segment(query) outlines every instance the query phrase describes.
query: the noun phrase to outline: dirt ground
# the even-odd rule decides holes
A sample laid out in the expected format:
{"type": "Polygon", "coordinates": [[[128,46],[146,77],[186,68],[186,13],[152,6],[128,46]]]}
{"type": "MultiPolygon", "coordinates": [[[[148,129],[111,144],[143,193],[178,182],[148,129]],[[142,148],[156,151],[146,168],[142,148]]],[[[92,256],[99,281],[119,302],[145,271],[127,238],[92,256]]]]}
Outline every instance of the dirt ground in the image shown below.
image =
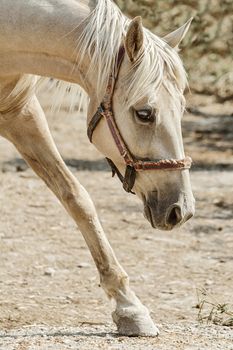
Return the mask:
{"type": "MultiPolygon", "coordinates": [[[[232,147],[233,133],[233,103],[229,101],[219,105],[210,96],[189,96],[188,109],[183,121],[184,141],[187,154],[193,156],[194,164],[191,174],[193,189],[196,200],[196,216],[177,231],[165,232],[152,229],[143,216],[141,203],[134,196],[125,194],[117,179],[113,179],[103,158],[89,143],[86,136],[85,118],[69,112],[64,106],[56,117],[49,116],[52,133],[64,159],[92,196],[106,232],[118,258],[130,276],[132,288],[150,310],[153,318],[162,332],[159,338],[134,338],[118,337],[112,321],[110,304],[101,288],[96,270],[82,236],[54,196],[24,163],[12,145],[5,140],[0,139],[0,204],[1,208],[0,245],[1,258],[0,273],[0,350],[128,349],[149,349],[162,350],[179,349],[233,350],[233,332],[231,320],[233,316],[224,312],[228,308],[233,311],[232,300],[233,274],[233,151],[232,147]],[[202,318],[210,314],[212,306],[205,303],[202,310],[197,307],[203,299],[223,307],[218,313],[219,318],[208,324],[198,322],[198,311],[202,318]],[[199,293],[199,289],[205,289],[205,295],[199,293]]],[[[48,110],[49,97],[44,95],[41,100],[48,110]]]]}

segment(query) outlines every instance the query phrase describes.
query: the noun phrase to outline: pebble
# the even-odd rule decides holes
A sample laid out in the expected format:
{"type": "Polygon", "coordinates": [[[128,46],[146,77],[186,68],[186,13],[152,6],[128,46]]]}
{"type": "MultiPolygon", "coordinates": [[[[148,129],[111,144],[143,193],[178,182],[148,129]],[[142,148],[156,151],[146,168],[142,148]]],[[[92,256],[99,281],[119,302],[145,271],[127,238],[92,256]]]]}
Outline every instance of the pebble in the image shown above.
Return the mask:
{"type": "Polygon", "coordinates": [[[80,268],[89,268],[91,265],[90,264],[85,262],[82,262],[77,265],[79,269],[80,268]]]}
{"type": "Polygon", "coordinates": [[[45,269],[44,274],[44,275],[53,277],[55,273],[55,269],[50,267],[49,267],[45,269]]]}

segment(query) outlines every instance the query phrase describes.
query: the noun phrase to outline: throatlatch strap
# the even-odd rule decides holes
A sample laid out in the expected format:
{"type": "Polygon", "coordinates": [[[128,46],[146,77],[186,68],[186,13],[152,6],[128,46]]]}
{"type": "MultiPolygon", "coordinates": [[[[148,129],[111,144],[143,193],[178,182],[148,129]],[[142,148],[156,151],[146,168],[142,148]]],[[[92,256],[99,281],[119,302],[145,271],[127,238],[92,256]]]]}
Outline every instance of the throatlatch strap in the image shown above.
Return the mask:
{"type": "Polygon", "coordinates": [[[136,172],[135,168],[129,165],[126,166],[125,174],[123,182],[123,187],[126,192],[129,192],[134,194],[135,193],[131,191],[134,185],[136,177],[136,172]]]}
{"type": "Polygon", "coordinates": [[[113,178],[116,174],[117,175],[119,179],[123,184],[124,178],[121,174],[117,167],[115,165],[112,160],[106,157],[106,159],[108,163],[111,168],[112,172],[112,176],[113,178]]]}
{"type": "Polygon", "coordinates": [[[90,142],[92,142],[92,139],[93,133],[98,124],[102,118],[103,116],[104,111],[101,105],[100,104],[97,111],[91,120],[88,126],[87,133],[88,139],[89,137],[90,142]]]}
{"type": "Polygon", "coordinates": [[[116,174],[117,176],[123,185],[123,187],[125,191],[130,193],[135,194],[135,193],[131,191],[135,182],[136,174],[135,170],[133,169],[134,173],[132,177],[131,171],[129,171],[128,167],[132,168],[133,167],[128,166],[126,167],[125,176],[124,178],[116,166],[111,159],[107,158],[106,159],[108,163],[111,168],[112,172],[112,176],[113,178],[116,174]],[[129,180],[129,184],[128,182],[129,180]]]}

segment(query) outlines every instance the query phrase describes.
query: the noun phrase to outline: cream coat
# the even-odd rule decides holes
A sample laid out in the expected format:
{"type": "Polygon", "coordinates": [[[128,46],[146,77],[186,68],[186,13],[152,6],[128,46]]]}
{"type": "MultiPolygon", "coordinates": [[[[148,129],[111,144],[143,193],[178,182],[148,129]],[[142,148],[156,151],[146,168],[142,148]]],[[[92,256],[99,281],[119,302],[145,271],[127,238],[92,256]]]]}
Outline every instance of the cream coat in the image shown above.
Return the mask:
{"type": "MultiPolygon", "coordinates": [[[[129,22],[109,0],[90,1],[86,0],[2,0],[0,6],[0,134],[13,143],[30,166],[54,193],[77,224],[84,237],[99,271],[101,284],[109,297],[115,300],[116,308],[112,316],[119,332],[126,335],[157,335],[158,331],[150,317],[148,310],[141,303],[129,286],[128,276],[118,262],[101,226],[93,204],[88,194],[64,163],[53,141],[42,109],[35,95],[35,86],[39,76],[51,77],[80,85],[89,96],[88,121],[96,110],[104,93],[108,77],[120,42],[124,40],[128,55],[124,59],[114,95],[114,109],[118,126],[132,153],[138,157],[161,158],[183,158],[184,154],[181,135],[180,122],[183,106],[182,91],[185,80],[185,75],[177,54],[167,43],[176,47],[189,27],[188,23],[162,40],[143,29],[139,19],[135,19],[129,27],[129,22]],[[156,111],[156,124],[151,127],[140,124],[131,111],[145,108],[149,103],[156,111]]],[[[193,199],[189,179],[189,174],[187,170],[170,172],[146,172],[137,177],[134,190],[144,203],[145,212],[152,226],[164,229],[170,229],[186,221],[193,213],[193,199]]],[[[124,166],[103,120],[96,130],[94,136],[94,144],[105,155],[113,159],[121,171],[124,172],[124,166]]]]}

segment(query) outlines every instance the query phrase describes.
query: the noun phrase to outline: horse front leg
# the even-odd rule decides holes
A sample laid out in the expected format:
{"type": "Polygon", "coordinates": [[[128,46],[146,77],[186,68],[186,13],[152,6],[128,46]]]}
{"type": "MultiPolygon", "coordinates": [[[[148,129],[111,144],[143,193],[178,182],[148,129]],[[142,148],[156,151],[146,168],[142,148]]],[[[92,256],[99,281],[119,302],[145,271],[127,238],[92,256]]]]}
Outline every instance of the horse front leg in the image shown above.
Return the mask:
{"type": "Polygon", "coordinates": [[[51,135],[43,112],[35,96],[23,109],[18,115],[13,118],[7,118],[8,122],[6,122],[2,128],[1,134],[13,143],[33,170],[42,178],[47,185],[54,193],[77,224],[89,248],[100,275],[100,282],[107,295],[115,300],[116,304],[116,309],[113,313],[113,319],[117,326],[119,333],[123,335],[135,335],[154,336],[158,334],[158,330],[151,319],[148,310],[141,303],[129,286],[129,280],[128,276],[117,260],[100,223],[93,203],[88,193],[69,170],[63,161],[55,145],[51,135]]]}

